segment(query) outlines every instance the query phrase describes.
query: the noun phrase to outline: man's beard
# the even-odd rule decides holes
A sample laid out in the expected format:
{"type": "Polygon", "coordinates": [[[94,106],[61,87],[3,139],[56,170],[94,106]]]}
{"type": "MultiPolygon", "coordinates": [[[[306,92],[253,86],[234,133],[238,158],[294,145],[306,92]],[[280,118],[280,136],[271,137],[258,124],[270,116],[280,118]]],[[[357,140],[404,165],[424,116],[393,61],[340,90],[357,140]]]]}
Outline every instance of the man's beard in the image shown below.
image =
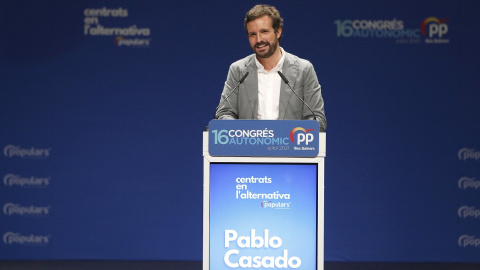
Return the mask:
{"type": "Polygon", "coordinates": [[[269,47],[267,51],[261,54],[256,51],[255,48],[252,48],[255,53],[257,57],[262,58],[267,58],[273,55],[276,50],[278,46],[278,39],[274,39],[276,40],[271,44],[270,44],[267,42],[260,43],[255,45],[256,48],[258,45],[262,45],[265,44],[269,45],[269,47]]]}

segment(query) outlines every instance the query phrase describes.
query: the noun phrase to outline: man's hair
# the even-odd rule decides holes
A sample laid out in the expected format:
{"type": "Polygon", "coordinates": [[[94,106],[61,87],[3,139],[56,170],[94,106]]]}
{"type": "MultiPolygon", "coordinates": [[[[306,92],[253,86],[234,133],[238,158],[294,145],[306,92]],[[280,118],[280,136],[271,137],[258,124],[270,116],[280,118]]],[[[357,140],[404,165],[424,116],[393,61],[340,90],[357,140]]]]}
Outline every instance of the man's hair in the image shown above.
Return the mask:
{"type": "MultiPolygon", "coordinates": [[[[272,26],[275,32],[276,33],[277,33],[279,28],[283,29],[283,19],[280,15],[280,13],[274,6],[266,5],[257,5],[248,11],[245,17],[244,23],[244,27],[247,34],[248,36],[247,23],[265,15],[269,16],[272,20],[272,26]]],[[[283,36],[283,32],[282,30],[282,34],[279,39],[280,42],[282,36],[283,36]]]]}

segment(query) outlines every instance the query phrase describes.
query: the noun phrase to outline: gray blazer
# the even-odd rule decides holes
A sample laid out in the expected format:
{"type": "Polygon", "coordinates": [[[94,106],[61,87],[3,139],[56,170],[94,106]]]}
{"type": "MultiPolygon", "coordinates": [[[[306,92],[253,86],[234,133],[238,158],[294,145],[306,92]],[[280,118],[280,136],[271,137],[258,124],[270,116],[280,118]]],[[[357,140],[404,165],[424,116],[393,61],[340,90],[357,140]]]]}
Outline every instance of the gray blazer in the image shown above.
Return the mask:
{"type": "MultiPolygon", "coordinates": [[[[233,89],[244,74],[249,71],[248,76],[235,92],[231,93],[228,99],[221,104],[215,115],[216,119],[257,119],[258,103],[258,90],[257,67],[254,59],[255,55],[253,54],[233,63],[230,67],[223,91],[220,100],[223,100],[233,89]]],[[[314,112],[320,127],[320,131],[325,131],[327,124],[324,109],[324,102],[321,93],[321,88],[312,64],[308,61],[286,52],[282,71],[292,87],[296,92],[310,107],[314,112]]],[[[311,112],[282,80],[280,92],[279,119],[302,120],[310,120],[314,118],[311,112]]]]}

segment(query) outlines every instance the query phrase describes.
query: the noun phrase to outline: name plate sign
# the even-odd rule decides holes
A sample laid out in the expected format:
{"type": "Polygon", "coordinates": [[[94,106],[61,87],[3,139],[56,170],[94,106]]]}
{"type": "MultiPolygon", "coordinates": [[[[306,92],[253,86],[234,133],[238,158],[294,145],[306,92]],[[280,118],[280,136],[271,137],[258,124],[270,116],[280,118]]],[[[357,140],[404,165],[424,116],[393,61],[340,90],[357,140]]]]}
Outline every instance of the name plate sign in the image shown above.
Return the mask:
{"type": "Polygon", "coordinates": [[[319,151],[319,127],[318,122],[311,120],[211,120],[209,123],[209,152],[211,156],[252,156],[281,157],[314,157],[318,155],[319,151]]]}

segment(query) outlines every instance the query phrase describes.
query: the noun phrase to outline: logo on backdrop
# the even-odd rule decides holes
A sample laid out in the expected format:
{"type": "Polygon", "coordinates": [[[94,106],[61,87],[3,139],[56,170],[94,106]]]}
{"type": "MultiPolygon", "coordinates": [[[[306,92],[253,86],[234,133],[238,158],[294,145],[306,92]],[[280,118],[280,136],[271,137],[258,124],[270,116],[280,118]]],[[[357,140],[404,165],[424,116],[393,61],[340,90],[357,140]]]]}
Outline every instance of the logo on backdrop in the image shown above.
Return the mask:
{"type": "Polygon", "coordinates": [[[448,19],[440,19],[433,17],[428,17],[418,24],[419,28],[407,28],[405,21],[397,18],[387,19],[358,19],[336,20],[335,21],[337,37],[344,38],[361,38],[384,39],[393,39],[398,44],[421,44],[423,38],[424,44],[445,44],[450,42],[446,36],[448,32],[448,19]]]}
{"type": "Polygon", "coordinates": [[[20,146],[8,145],[4,147],[3,152],[5,157],[11,158],[15,157],[26,158],[36,158],[41,159],[48,158],[50,155],[51,149],[49,148],[45,149],[30,147],[32,148],[23,148],[20,146]]]}
{"type": "Polygon", "coordinates": [[[134,24],[128,27],[108,26],[101,25],[100,18],[112,18],[116,19],[127,18],[129,15],[129,10],[121,7],[112,9],[104,7],[102,8],[88,8],[83,11],[84,17],[84,36],[95,36],[114,37],[113,42],[116,47],[150,47],[150,41],[151,29],[147,27],[138,27],[134,24]]]}
{"type": "Polygon", "coordinates": [[[476,218],[476,219],[480,218],[480,209],[478,209],[474,206],[462,206],[458,209],[457,213],[459,217],[460,218],[464,219],[469,218],[476,218]]]}
{"type": "Polygon", "coordinates": [[[23,205],[7,202],[3,207],[3,213],[8,216],[16,215],[23,216],[45,216],[49,215],[51,206],[36,206],[32,205],[28,206],[21,206],[23,205]]]}
{"type": "Polygon", "coordinates": [[[4,244],[8,245],[12,245],[17,244],[17,245],[36,246],[43,246],[49,244],[51,235],[36,235],[32,234],[28,235],[23,235],[19,233],[7,232],[3,234],[3,240],[4,244]]]}
{"type": "Polygon", "coordinates": [[[51,180],[50,176],[46,178],[33,177],[35,176],[27,177],[23,177],[19,175],[10,174],[6,174],[3,179],[3,182],[5,186],[10,187],[14,186],[27,187],[44,187],[49,185],[51,180]]]}
{"type": "Polygon", "coordinates": [[[459,160],[464,160],[462,161],[471,160],[480,160],[480,152],[473,148],[463,148],[458,151],[458,156],[459,160]]]}
{"type": "Polygon", "coordinates": [[[448,26],[446,23],[450,19],[439,19],[435,17],[427,17],[422,23],[420,27],[422,35],[425,36],[425,43],[429,44],[436,43],[434,44],[445,43],[449,43],[449,39],[445,38],[445,36],[448,32],[448,26]]]}
{"type": "Polygon", "coordinates": [[[474,177],[463,177],[459,179],[458,184],[459,189],[464,189],[462,190],[471,189],[480,190],[480,180],[478,180],[474,177]]]}
{"type": "Polygon", "coordinates": [[[458,242],[459,247],[464,247],[462,248],[471,247],[476,247],[476,248],[480,247],[480,239],[473,235],[463,235],[459,237],[458,242]]]}

